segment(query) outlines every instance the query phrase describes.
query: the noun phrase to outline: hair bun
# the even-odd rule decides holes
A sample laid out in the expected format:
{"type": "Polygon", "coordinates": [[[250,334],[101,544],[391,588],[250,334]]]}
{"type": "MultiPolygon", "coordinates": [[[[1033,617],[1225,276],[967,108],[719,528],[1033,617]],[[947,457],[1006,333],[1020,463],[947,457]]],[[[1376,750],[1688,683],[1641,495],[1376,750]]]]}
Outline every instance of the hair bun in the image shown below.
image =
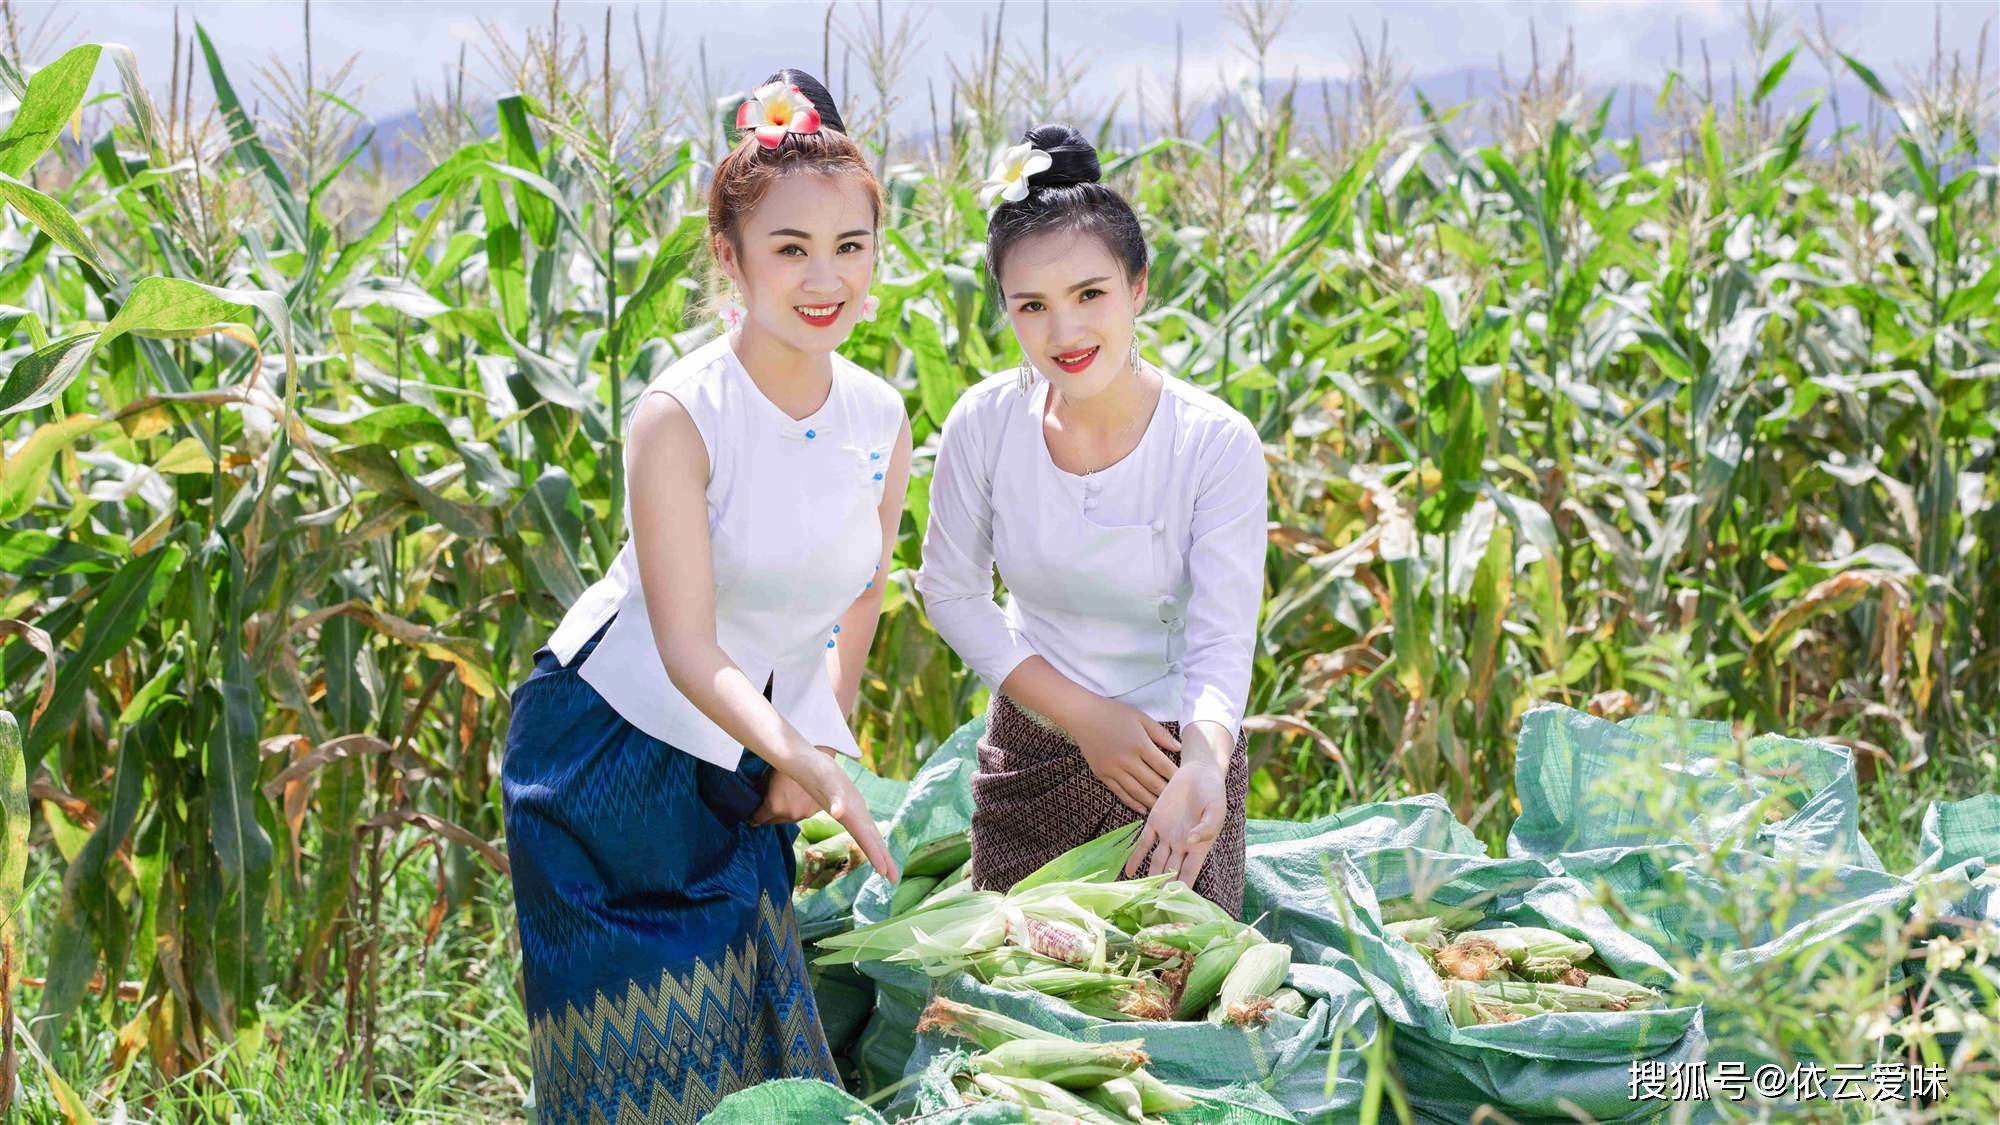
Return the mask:
{"type": "Polygon", "coordinates": [[[845,134],[847,131],[837,106],[828,90],[816,77],[807,72],[793,68],[781,68],[766,79],[765,83],[780,82],[797,88],[811,103],[820,116],[822,126],[845,134]]]}
{"type": "Polygon", "coordinates": [[[1101,168],[1096,150],[1079,131],[1067,125],[1051,123],[1034,127],[1025,134],[1024,140],[1039,150],[1050,153],[1051,166],[1034,177],[1033,187],[1039,189],[1100,182],[1101,168]]]}

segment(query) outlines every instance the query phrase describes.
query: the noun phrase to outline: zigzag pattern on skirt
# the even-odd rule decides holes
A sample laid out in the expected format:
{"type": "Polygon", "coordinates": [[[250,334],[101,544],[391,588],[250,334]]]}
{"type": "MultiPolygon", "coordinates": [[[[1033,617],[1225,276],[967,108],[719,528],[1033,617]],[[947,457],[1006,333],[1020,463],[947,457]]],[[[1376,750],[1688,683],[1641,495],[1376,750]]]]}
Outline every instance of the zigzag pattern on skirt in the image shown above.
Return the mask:
{"type": "Polygon", "coordinates": [[[587,1012],[573,1006],[530,1022],[538,1120],[549,1125],[676,1125],[696,1121],[730,1093],[772,1078],[801,1077],[837,1082],[831,1055],[819,1024],[789,902],[775,907],[767,894],[761,897],[756,929],[715,964],[699,960],[683,975],[666,970],[649,986],[633,980],[621,997],[598,993],[587,1012]]]}

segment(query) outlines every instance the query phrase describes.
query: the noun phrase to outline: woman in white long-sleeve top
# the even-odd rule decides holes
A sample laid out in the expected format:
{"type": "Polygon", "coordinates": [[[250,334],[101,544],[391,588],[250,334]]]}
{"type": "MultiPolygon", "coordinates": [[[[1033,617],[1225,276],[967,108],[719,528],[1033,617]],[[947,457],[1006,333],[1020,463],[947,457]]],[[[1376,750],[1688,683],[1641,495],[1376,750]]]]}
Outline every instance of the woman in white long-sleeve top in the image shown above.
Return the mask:
{"type": "Polygon", "coordinates": [[[1247,765],[1241,723],[1249,688],[1266,544],[1266,472],[1260,439],[1248,419],[1219,399],[1139,359],[1133,325],[1146,297],[1147,250],[1135,214],[1117,193],[1100,183],[1096,153],[1073,128],[1042,125],[1011,151],[987,189],[1004,200],[989,219],[988,266],[1024,351],[1022,369],[989,378],[963,395],[945,421],[934,470],[918,588],[935,629],[994,692],[974,780],[973,875],[978,887],[1004,888],[1070,847],[1144,817],[1130,873],[1171,871],[1234,914],[1241,910],[1247,765]],[[992,595],[995,565],[1010,595],[1004,607],[992,595]]]}

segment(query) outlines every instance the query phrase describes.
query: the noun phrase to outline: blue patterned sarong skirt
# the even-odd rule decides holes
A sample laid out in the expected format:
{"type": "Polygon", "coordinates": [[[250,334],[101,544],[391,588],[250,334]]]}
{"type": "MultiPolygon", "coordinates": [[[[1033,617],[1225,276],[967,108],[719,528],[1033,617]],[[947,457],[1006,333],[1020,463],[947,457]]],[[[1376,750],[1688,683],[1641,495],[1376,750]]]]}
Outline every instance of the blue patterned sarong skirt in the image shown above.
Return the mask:
{"type": "Polygon", "coordinates": [[[771,1078],[802,1077],[838,1082],[808,980],[791,906],[793,825],[751,826],[771,768],[747,751],[737,771],[724,770],[649,737],[620,716],[576,670],[597,643],[593,638],[567,669],[546,649],[537,653],[535,670],[515,691],[503,773],[505,819],[521,939],[538,1118],[542,1125],[660,1125],[695,1121],[730,1093],[771,1078]]]}

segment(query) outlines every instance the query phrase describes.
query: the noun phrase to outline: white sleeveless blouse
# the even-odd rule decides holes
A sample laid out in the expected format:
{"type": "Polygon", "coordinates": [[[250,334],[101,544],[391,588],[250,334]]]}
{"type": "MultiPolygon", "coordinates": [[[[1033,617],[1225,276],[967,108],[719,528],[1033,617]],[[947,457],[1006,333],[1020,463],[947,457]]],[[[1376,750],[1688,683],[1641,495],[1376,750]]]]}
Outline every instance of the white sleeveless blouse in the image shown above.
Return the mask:
{"type": "MultiPolygon", "coordinates": [[[[823,405],[806,419],[791,419],[758,389],[723,336],[687,354],[650,383],[643,395],[669,393],[688,411],[708,452],[709,477],[706,489],[718,644],[759,690],[769,681],[773,705],[809,742],[859,757],[859,748],[836,701],[827,662],[839,616],[881,576],[875,573],[884,546],[878,512],[891,453],[907,414],[897,390],[836,353],[831,390],[823,405]]],[[[665,672],[651,629],[633,545],[628,538],[606,575],[587,590],[559,624],[548,645],[565,667],[608,619],[611,625],[579,673],[624,718],[654,739],[727,769],[737,768],[744,749],[681,693],[665,672]]]]}

